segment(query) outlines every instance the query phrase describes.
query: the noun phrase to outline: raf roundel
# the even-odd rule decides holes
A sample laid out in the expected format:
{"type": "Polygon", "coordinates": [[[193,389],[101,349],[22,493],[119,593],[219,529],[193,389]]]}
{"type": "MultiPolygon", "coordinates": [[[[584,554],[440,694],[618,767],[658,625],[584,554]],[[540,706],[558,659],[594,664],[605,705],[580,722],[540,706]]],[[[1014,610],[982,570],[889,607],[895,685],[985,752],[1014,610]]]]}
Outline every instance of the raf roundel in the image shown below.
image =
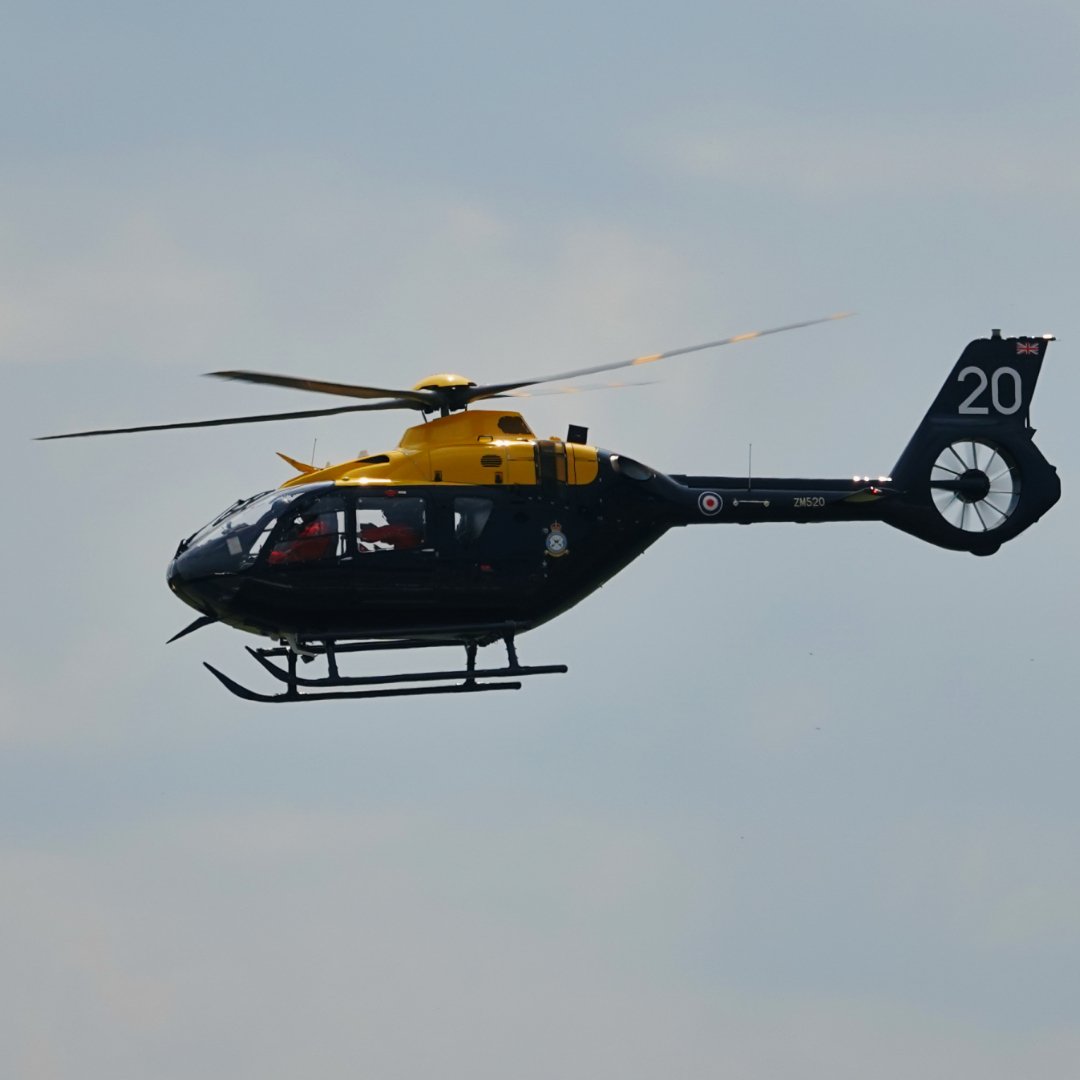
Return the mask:
{"type": "Polygon", "coordinates": [[[698,506],[702,513],[707,516],[714,516],[722,510],[723,506],[723,498],[715,492],[707,491],[702,493],[698,498],[698,506]]]}

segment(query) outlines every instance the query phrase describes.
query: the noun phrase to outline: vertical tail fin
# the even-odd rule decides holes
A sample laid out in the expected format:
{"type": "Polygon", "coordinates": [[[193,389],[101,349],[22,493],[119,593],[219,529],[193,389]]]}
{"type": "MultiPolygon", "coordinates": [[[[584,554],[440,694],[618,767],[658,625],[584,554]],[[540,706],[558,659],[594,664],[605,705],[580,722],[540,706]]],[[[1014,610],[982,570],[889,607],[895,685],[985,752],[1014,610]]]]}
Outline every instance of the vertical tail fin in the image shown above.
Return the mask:
{"type": "Polygon", "coordinates": [[[884,518],[894,526],[937,545],[986,556],[1039,519],[1060,498],[1060,484],[1055,470],[1034,445],[1029,409],[1050,338],[1004,337],[996,329],[990,338],[973,340],[965,349],[893,470],[893,482],[904,494],[892,503],[884,518]]]}

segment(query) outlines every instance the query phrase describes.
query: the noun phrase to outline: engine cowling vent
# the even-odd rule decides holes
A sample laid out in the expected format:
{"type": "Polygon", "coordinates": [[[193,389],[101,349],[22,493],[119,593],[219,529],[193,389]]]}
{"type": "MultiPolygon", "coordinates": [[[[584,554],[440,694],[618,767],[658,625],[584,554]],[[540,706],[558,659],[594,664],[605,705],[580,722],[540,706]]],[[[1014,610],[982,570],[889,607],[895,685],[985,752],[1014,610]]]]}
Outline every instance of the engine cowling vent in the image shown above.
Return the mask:
{"type": "Polygon", "coordinates": [[[486,454],[481,457],[480,462],[481,466],[489,468],[500,468],[503,463],[502,456],[494,454],[486,454]]]}

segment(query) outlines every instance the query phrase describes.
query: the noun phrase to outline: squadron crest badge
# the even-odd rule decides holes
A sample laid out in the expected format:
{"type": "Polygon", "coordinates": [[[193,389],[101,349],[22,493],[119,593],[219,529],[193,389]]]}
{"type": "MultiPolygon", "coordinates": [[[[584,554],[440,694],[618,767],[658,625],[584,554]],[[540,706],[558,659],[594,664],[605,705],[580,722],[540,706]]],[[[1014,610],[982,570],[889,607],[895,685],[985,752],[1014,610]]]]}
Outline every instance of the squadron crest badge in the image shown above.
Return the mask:
{"type": "Polygon", "coordinates": [[[552,557],[560,557],[568,553],[568,540],[566,535],[562,530],[561,524],[557,521],[552,523],[547,532],[545,543],[546,554],[552,557]]]}

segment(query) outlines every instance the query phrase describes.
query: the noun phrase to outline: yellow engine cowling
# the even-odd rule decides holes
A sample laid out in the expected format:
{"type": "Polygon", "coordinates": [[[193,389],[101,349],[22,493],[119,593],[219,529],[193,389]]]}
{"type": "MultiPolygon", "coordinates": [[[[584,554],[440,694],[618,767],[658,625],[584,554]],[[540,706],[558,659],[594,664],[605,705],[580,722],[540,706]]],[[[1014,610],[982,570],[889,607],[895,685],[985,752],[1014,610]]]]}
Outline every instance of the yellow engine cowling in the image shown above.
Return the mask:
{"type": "MultiPolygon", "coordinates": [[[[545,478],[574,486],[592,483],[598,475],[597,448],[558,440],[539,440],[519,414],[478,409],[445,416],[407,429],[396,449],[320,469],[305,467],[301,475],[286,482],[285,487],[330,480],[342,484],[402,484],[535,485],[545,478]]],[[[286,457],[299,470],[300,464],[286,457]]]]}

